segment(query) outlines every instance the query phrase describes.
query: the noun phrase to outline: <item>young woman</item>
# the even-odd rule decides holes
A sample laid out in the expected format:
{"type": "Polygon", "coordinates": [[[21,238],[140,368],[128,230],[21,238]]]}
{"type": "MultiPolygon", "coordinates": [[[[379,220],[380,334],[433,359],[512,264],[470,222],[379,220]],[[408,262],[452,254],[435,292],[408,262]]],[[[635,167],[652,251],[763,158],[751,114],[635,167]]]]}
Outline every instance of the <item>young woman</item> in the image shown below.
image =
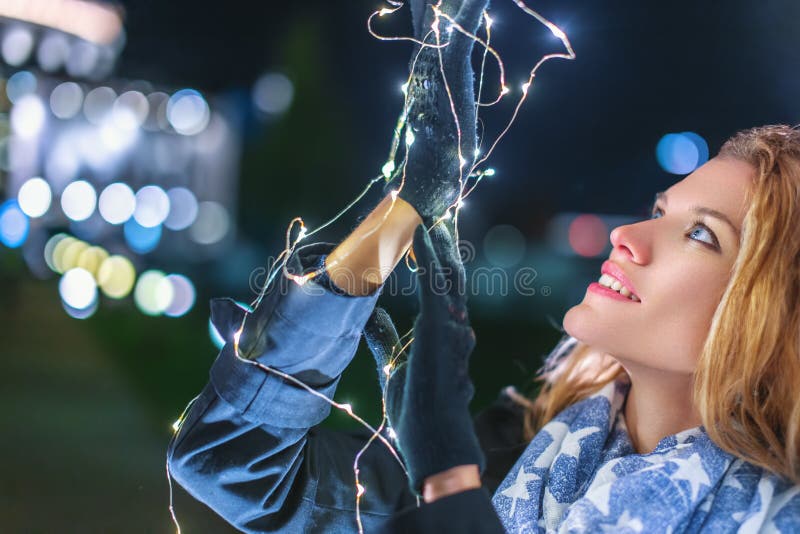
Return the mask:
{"type": "MultiPolygon", "coordinates": [[[[327,416],[338,379],[349,362],[364,329],[377,360],[391,426],[411,482],[385,447],[375,443],[360,460],[361,520],[364,530],[491,532],[599,532],[631,530],[635,532],[797,532],[800,525],[800,309],[800,133],[784,126],[758,128],[735,135],[714,159],[658,196],[652,218],[612,231],[613,251],[583,300],[563,318],[568,337],[547,360],[541,394],[530,404],[509,392],[473,425],[467,407],[473,391],[466,370],[473,343],[463,292],[463,272],[448,227],[432,222],[458,198],[460,171],[456,155],[474,152],[469,82],[452,87],[461,134],[455,135],[435,56],[424,46],[416,55],[408,126],[417,134],[399,193],[389,194],[353,233],[334,249],[320,244],[301,248],[288,261],[292,274],[320,273],[302,285],[282,276],[240,329],[245,311],[219,300],[212,309],[212,319],[229,340],[211,370],[211,380],[186,415],[170,449],[170,471],[185,488],[243,531],[346,532],[356,530],[354,460],[365,438],[327,431],[316,426],[327,416]],[[419,269],[421,306],[408,356],[398,359],[396,335],[385,313],[372,311],[381,285],[413,240],[419,269]],[[258,367],[264,364],[304,383],[306,388],[258,367]],[[413,493],[420,493],[426,503],[417,508],[413,493]]],[[[468,45],[455,41],[443,58],[447,79],[471,80],[468,45]]],[[[437,4],[467,29],[476,25],[486,2],[454,0],[437,4]]],[[[423,0],[413,3],[417,36],[424,40],[432,12],[423,0]]]]}

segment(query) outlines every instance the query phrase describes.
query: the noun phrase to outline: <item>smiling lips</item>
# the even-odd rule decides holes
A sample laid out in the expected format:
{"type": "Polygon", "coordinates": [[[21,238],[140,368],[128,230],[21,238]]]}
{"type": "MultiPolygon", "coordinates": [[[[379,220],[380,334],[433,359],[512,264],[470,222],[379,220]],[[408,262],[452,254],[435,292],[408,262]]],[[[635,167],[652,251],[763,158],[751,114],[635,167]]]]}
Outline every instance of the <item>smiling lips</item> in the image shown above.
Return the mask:
{"type": "Polygon", "coordinates": [[[621,268],[610,261],[605,261],[601,268],[601,275],[598,282],[592,283],[589,289],[607,296],[612,296],[618,299],[636,302],[641,302],[634,287],[625,275],[621,268]]]}

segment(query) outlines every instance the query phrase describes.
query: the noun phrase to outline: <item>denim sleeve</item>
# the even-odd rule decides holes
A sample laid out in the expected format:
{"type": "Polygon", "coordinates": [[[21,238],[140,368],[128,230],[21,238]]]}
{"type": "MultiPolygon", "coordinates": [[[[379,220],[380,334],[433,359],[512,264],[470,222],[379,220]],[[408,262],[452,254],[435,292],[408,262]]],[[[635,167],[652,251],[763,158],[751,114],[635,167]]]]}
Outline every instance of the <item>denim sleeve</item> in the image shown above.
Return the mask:
{"type": "MultiPolygon", "coordinates": [[[[212,367],[209,382],[192,405],[169,449],[170,473],[186,490],[243,532],[305,531],[348,532],[356,530],[354,460],[367,438],[314,427],[330,413],[330,405],[320,397],[235,356],[232,342],[227,342],[212,367]]],[[[332,398],[340,376],[354,355],[364,325],[378,296],[352,297],[339,294],[312,280],[301,286],[281,276],[261,304],[248,318],[245,328],[258,328],[259,350],[250,358],[300,379],[318,393],[332,398]]],[[[378,442],[361,458],[361,484],[368,488],[361,504],[361,517],[364,527],[377,527],[394,511],[408,505],[411,499],[401,468],[378,442]]],[[[212,303],[212,319],[225,336],[240,325],[244,311],[223,300],[212,303]]],[[[291,259],[299,271],[317,262],[326,249],[313,244],[291,259]]]]}

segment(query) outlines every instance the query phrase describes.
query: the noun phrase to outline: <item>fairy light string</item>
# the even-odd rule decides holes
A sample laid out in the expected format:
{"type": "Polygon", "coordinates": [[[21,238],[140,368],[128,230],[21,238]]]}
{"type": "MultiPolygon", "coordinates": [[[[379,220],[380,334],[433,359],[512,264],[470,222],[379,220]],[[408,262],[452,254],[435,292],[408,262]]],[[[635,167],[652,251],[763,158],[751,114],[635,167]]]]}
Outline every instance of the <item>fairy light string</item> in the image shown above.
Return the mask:
{"type": "MultiPolygon", "coordinates": [[[[402,86],[404,104],[394,128],[388,156],[379,175],[371,179],[356,197],[330,219],[313,230],[309,230],[300,216],[290,221],[285,234],[285,246],[267,273],[266,280],[250,307],[253,311],[258,308],[279,274],[301,286],[320,275],[326,266],[305,274],[295,274],[288,270],[287,262],[300,242],[332,225],[353,209],[377,183],[386,184],[399,177],[398,187],[390,193],[392,201],[382,219],[364,235],[364,239],[380,229],[394,208],[398,193],[405,185],[405,170],[414,135],[407,122],[409,109],[414,104],[408,90],[421,52],[428,47],[437,50],[439,70],[449,102],[449,108],[456,127],[459,164],[459,193],[454,201],[432,226],[451,219],[458,240],[458,218],[465,199],[472,194],[482,179],[496,174],[493,168],[479,169],[491,156],[501,139],[508,133],[526,100],[538,71],[543,64],[553,59],[573,60],[576,56],[567,35],[557,26],[520,0],[510,0],[515,6],[544,26],[563,44],[564,52],[545,54],[534,65],[521,85],[521,91],[508,120],[481,157],[482,136],[469,161],[464,157],[461,144],[461,130],[454,100],[445,72],[442,51],[449,43],[449,37],[456,31],[470,39],[482,49],[482,54],[475,105],[477,122],[481,124],[479,111],[496,105],[513,92],[506,84],[506,69],[500,54],[491,44],[493,20],[487,9],[482,15],[484,39],[468,31],[441,9],[442,0],[431,6],[434,16],[430,29],[422,41],[408,36],[381,35],[374,28],[375,19],[393,15],[406,5],[402,0],[385,0],[385,5],[367,17],[367,31],[379,41],[411,41],[420,47],[413,60],[408,78],[402,86]],[[486,64],[491,55],[498,68],[498,95],[490,102],[482,102],[486,64]],[[404,147],[402,159],[398,162],[398,152],[402,143],[404,147]],[[441,30],[442,21],[446,24],[443,37],[441,30]],[[432,35],[434,42],[427,42],[432,35]]],[[[361,517],[361,501],[369,489],[361,483],[359,463],[362,456],[375,441],[381,442],[408,477],[408,472],[393,442],[396,438],[387,415],[386,400],[388,386],[411,345],[413,330],[406,332],[392,351],[391,360],[383,369],[385,381],[381,397],[383,418],[375,428],[353,411],[351,404],[337,402],[296,378],[275,368],[244,356],[240,352],[239,342],[249,316],[248,311],[233,336],[234,355],[242,364],[252,365],[266,373],[273,374],[323,400],[333,408],[343,412],[372,434],[356,455],[353,462],[355,512],[359,534],[364,532],[361,517]]],[[[174,509],[172,478],[167,460],[166,472],[169,489],[169,513],[178,534],[182,532],[174,509]]],[[[195,396],[174,424],[169,449],[178,437],[195,396]]],[[[405,264],[412,271],[416,270],[412,251],[405,254],[405,264]]]]}

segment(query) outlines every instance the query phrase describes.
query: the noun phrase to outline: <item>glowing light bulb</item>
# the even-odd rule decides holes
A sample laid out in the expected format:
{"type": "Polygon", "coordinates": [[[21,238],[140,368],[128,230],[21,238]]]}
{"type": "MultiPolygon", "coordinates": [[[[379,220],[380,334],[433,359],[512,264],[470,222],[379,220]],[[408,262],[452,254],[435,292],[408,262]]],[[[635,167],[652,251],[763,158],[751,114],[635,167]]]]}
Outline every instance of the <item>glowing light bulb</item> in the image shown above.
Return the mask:
{"type": "Polygon", "coordinates": [[[443,218],[446,220],[448,220],[452,218],[452,213],[450,209],[449,209],[444,213],[443,218]]]}
{"type": "Polygon", "coordinates": [[[171,426],[174,432],[178,432],[182,423],[182,418],[179,418],[173,422],[171,426]]]}
{"type": "Polygon", "coordinates": [[[522,91],[526,96],[531,83],[527,82],[525,83],[523,83],[521,87],[522,91]]]}
{"type": "Polygon", "coordinates": [[[510,91],[510,90],[507,86],[503,86],[501,91],[501,95],[505,95],[509,93],[510,91]]]}
{"type": "Polygon", "coordinates": [[[386,376],[390,376],[391,374],[392,369],[392,365],[390,364],[388,364],[383,367],[383,371],[386,376]]]}
{"type": "Polygon", "coordinates": [[[379,12],[379,16],[383,16],[387,14],[391,14],[392,12],[392,10],[388,8],[382,8],[379,12]]]}
{"type": "Polygon", "coordinates": [[[413,132],[410,128],[406,128],[405,139],[406,145],[409,146],[413,145],[413,144],[415,140],[415,136],[413,132]]]}
{"type": "Polygon", "coordinates": [[[467,164],[467,162],[463,157],[459,157],[461,169],[462,168],[467,164]]]}
{"type": "Polygon", "coordinates": [[[459,209],[459,210],[465,207],[465,201],[463,200],[459,200],[457,204],[457,209],[459,209]]]}
{"type": "Polygon", "coordinates": [[[496,172],[495,169],[491,168],[488,168],[484,173],[483,172],[484,176],[490,177],[494,176],[496,172]]]}
{"type": "Polygon", "coordinates": [[[307,232],[307,228],[304,226],[302,226],[300,230],[297,238],[297,242],[301,241],[302,240],[306,237],[307,232]]]}
{"type": "Polygon", "coordinates": [[[357,497],[361,497],[365,492],[366,491],[364,487],[359,482],[357,485],[357,497]]]}
{"type": "Polygon", "coordinates": [[[352,406],[349,404],[343,404],[341,407],[342,409],[350,415],[353,415],[352,406]]]}
{"type": "Polygon", "coordinates": [[[408,88],[408,82],[401,84],[401,91],[404,95],[407,94],[408,88]]]}
{"type": "Polygon", "coordinates": [[[474,152],[474,157],[477,158],[479,157],[480,153],[480,148],[476,148],[474,152]]]}
{"type": "Polygon", "coordinates": [[[390,195],[393,201],[396,200],[399,194],[399,190],[392,190],[390,193],[390,195]]]}
{"type": "Polygon", "coordinates": [[[383,165],[382,169],[382,173],[385,178],[388,179],[392,176],[391,175],[395,169],[395,164],[393,160],[389,160],[383,165]]]}
{"type": "Polygon", "coordinates": [[[390,438],[392,439],[396,439],[397,437],[397,435],[393,428],[389,427],[387,430],[387,432],[390,438]]]}
{"type": "Polygon", "coordinates": [[[491,18],[487,12],[484,12],[484,16],[486,23],[486,25],[487,29],[491,27],[493,23],[493,19],[491,18]]]}

